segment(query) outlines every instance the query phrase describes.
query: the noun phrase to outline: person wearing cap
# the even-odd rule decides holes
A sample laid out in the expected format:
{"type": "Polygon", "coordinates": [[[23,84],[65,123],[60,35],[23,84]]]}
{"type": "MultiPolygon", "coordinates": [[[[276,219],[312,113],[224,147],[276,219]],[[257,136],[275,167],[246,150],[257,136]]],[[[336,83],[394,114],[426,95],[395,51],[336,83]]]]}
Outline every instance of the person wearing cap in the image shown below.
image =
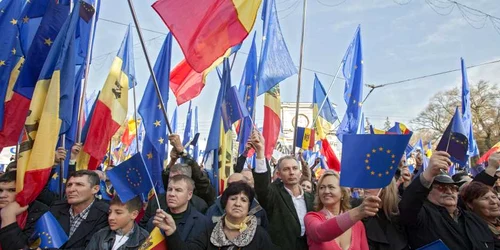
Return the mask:
{"type": "MultiPolygon", "coordinates": [[[[415,178],[405,191],[399,205],[401,222],[406,228],[409,235],[409,244],[412,249],[416,249],[440,239],[450,249],[458,250],[483,249],[494,249],[494,238],[486,223],[480,217],[473,213],[457,206],[458,200],[458,186],[454,180],[447,174],[449,168],[452,164],[448,153],[442,151],[438,151],[433,153],[428,166],[420,175],[415,178]]],[[[489,175],[489,171],[485,174],[489,175]]]]}

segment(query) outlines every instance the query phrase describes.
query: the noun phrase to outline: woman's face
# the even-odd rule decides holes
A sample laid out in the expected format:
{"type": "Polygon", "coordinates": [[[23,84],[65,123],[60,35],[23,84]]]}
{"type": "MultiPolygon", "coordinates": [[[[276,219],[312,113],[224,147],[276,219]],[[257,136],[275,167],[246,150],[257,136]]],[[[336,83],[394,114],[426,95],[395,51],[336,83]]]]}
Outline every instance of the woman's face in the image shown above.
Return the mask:
{"type": "Polygon", "coordinates": [[[469,208],[470,208],[477,214],[483,218],[488,219],[494,219],[498,217],[500,217],[500,201],[497,196],[496,194],[491,191],[489,191],[489,192],[482,196],[472,201],[472,204],[468,204],[469,208]]]}
{"type": "Polygon", "coordinates": [[[339,203],[342,197],[342,192],[339,183],[339,179],[334,176],[326,176],[323,180],[321,184],[318,188],[318,192],[321,203],[325,206],[331,206],[336,204],[339,203]]]}
{"type": "Polygon", "coordinates": [[[312,193],[312,183],[309,181],[303,181],[301,184],[301,186],[305,192],[312,193]]]}
{"type": "Polygon", "coordinates": [[[231,218],[238,219],[243,219],[247,217],[249,209],[250,203],[249,198],[243,192],[238,194],[230,196],[228,198],[225,209],[227,216],[230,216],[231,218]]]}

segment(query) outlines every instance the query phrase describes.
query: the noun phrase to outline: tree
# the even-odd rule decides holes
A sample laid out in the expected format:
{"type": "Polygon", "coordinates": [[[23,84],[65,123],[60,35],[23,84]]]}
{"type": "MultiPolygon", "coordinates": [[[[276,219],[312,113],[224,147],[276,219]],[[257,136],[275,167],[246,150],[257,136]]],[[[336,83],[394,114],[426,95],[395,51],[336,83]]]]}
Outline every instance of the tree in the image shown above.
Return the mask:
{"type": "MultiPolygon", "coordinates": [[[[485,81],[481,80],[476,84],[470,85],[471,91],[471,107],[474,136],[478,145],[480,152],[483,153],[490,149],[496,143],[500,140],[500,90],[497,85],[485,81]]],[[[457,86],[455,88],[440,92],[433,96],[425,109],[414,119],[411,122],[418,131],[424,131],[430,134],[433,140],[439,140],[454,113],[456,107],[461,107],[461,91],[457,86]]]]}
{"type": "Polygon", "coordinates": [[[384,123],[384,130],[387,131],[392,127],[392,125],[390,121],[389,122],[389,117],[387,117],[385,122],[384,123]]]}

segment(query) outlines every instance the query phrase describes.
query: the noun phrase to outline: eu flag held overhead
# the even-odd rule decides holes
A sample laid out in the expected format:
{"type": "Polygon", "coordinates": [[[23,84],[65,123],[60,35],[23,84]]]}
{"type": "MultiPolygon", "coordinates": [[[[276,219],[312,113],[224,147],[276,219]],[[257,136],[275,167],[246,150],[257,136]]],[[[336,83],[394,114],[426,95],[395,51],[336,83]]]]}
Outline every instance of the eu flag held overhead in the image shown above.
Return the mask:
{"type": "Polygon", "coordinates": [[[405,150],[411,137],[411,134],[401,135],[389,135],[367,134],[361,135],[345,135],[342,149],[341,172],[340,185],[345,187],[366,188],[382,188],[388,185],[391,181],[393,177],[405,150]]]}
{"type": "Polygon", "coordinates": [[[467,152],[469,143],[466,134],[467,134],[463,126],[462,120],[457,106],[455,113],[445,131],[436,149],[438,151],[447,151],[450,155],[450,160],[463,166],[467,165],[466,164],[467,158],[467,152]]]}
{"type": "Polygon", "coordinates": [[[249,116],[248,111],[244,106],[238,95],[238,92],[235,86],[232,86],[228,91],[225,99],[222,104],[221,109],[222,116],[224,125],[224,128],[226,132],[230,129],[233,123],[245,117],[249,116]]]}

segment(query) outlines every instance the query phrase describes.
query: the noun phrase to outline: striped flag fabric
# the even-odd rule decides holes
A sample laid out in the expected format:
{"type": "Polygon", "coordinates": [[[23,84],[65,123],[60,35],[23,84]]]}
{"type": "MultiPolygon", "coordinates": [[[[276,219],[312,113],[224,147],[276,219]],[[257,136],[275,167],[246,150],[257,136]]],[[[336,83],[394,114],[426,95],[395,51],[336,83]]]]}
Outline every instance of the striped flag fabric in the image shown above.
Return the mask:
{"type": "Polygon", "coordinates": [[[265,140],[265,158],[270,159],[279,137],[281,126],[281,101],[280,97],[279,84],[277,84],[269,91],[265,93],[264,115],[263,132],[263,136],[265,140]]]}

